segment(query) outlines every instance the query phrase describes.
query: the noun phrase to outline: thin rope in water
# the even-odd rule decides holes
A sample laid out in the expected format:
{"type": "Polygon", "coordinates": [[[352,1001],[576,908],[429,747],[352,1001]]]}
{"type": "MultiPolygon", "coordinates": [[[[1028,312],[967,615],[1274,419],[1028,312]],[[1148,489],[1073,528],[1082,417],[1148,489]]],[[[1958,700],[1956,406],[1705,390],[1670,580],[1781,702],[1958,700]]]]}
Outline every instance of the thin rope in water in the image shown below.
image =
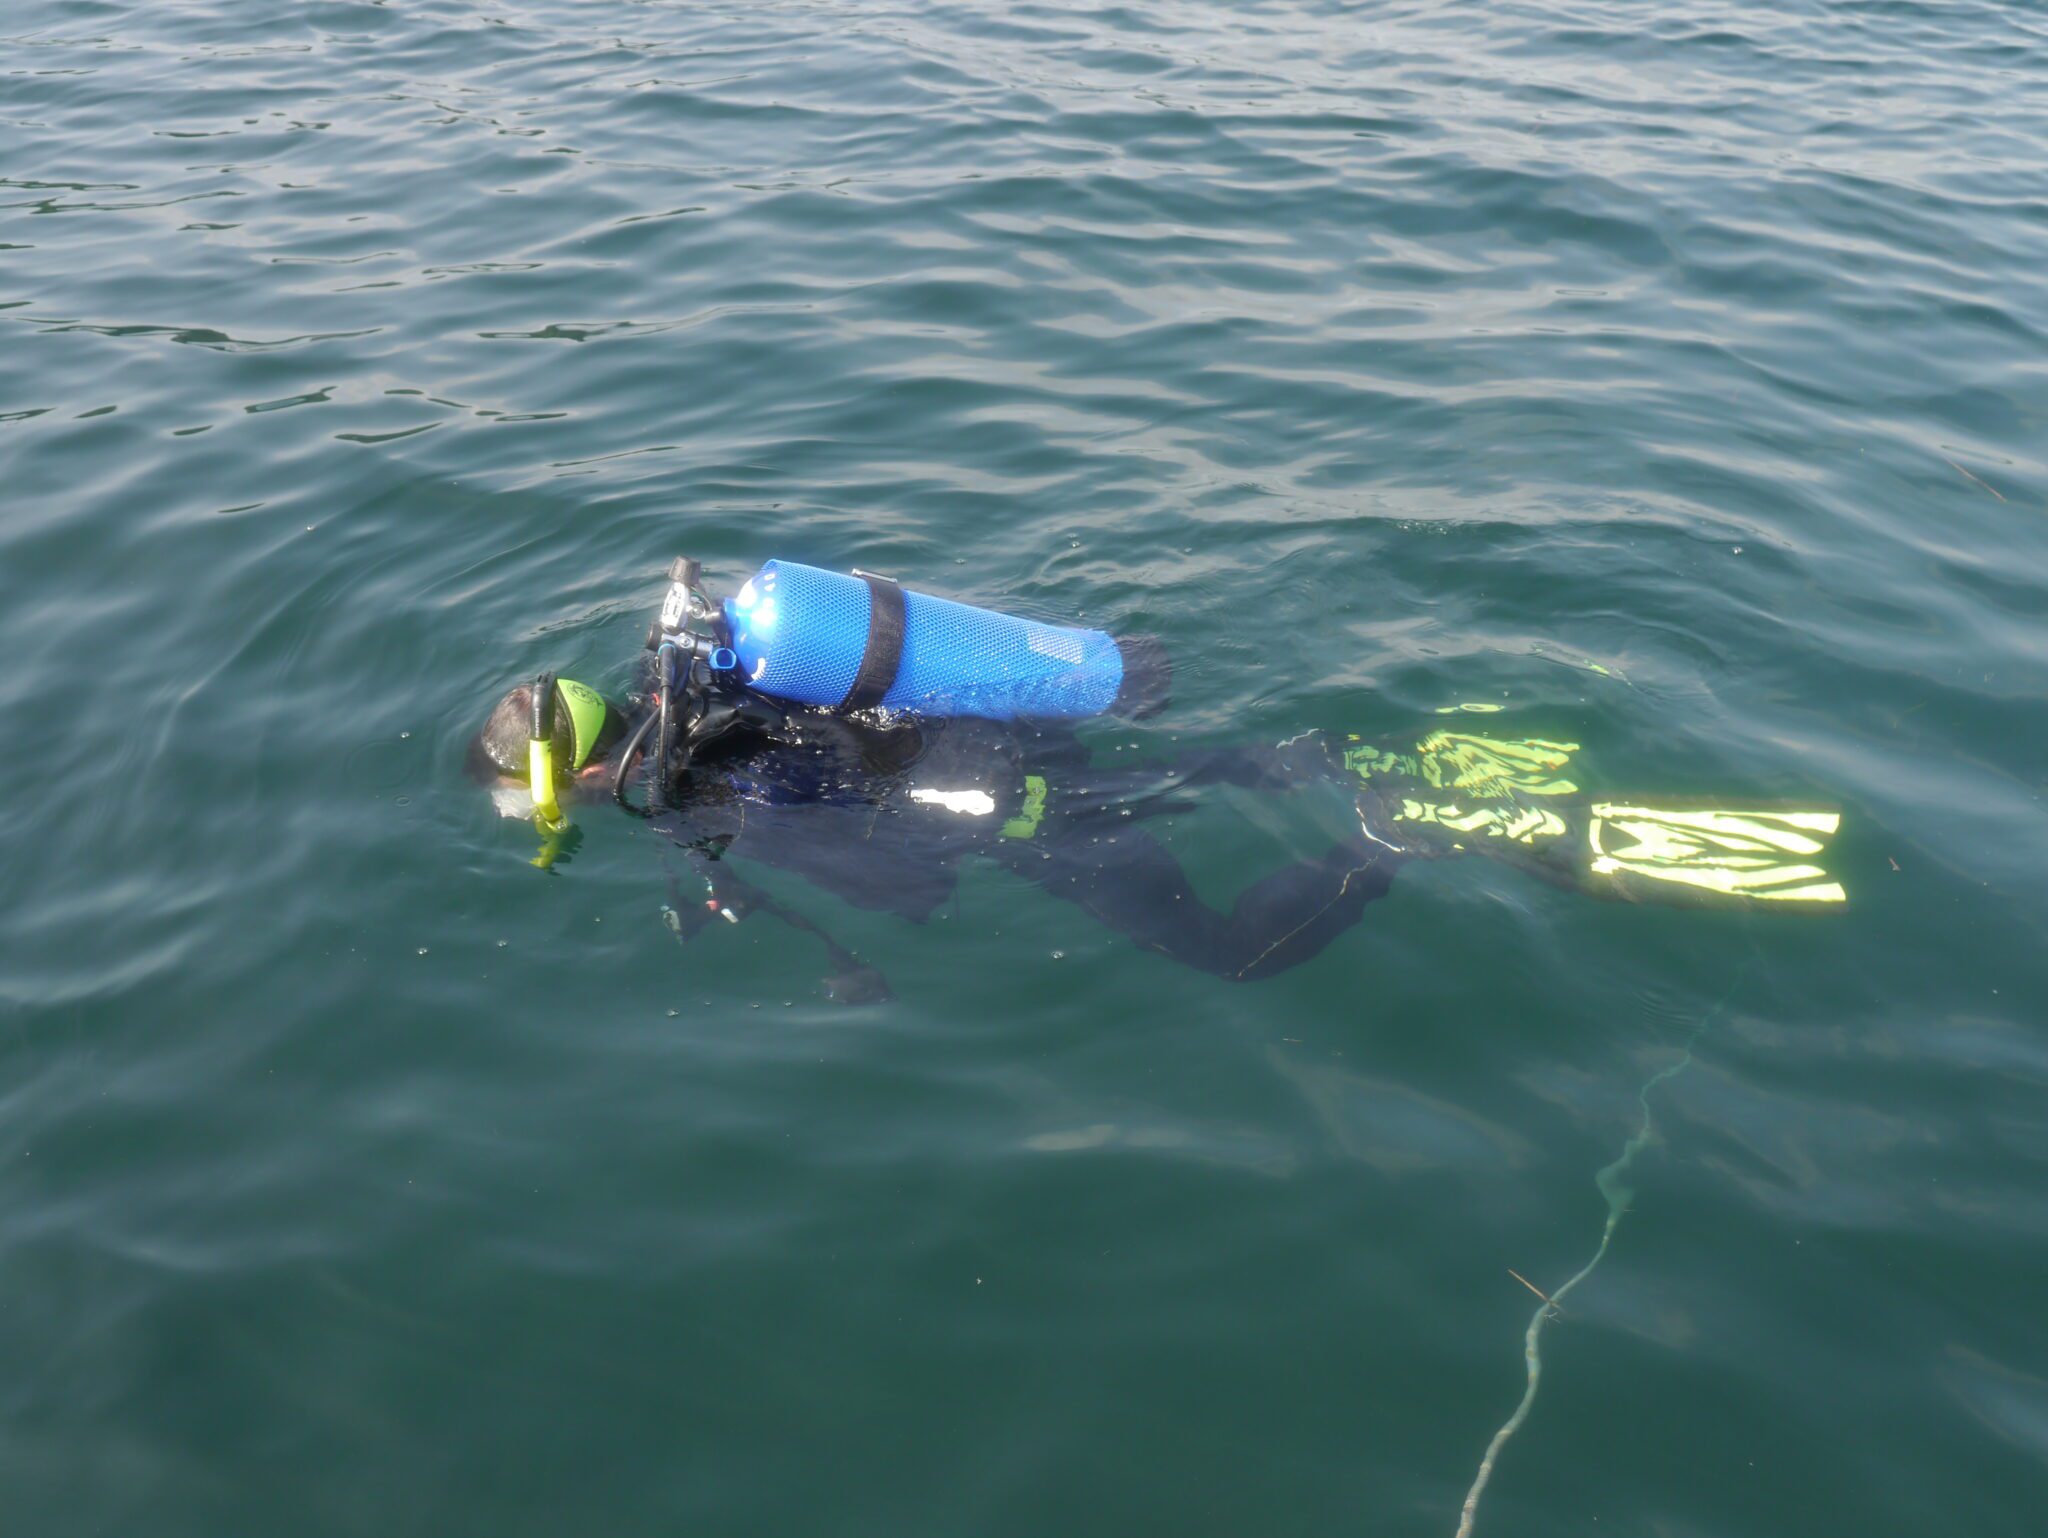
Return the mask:
{"type": "Polygon", "coordinates": [[[1544,1324],[1555,1314],[1566,1296],[1597,1269],[1635,1192],[1622,1180],[1642,1149],[1651,1141],[1654,1129],[1648,1097],[1651,1091],[1692,1065],[1694,1045],[1742,985],[1755,959],[1752,955],[1725,994],[1703,1014],[1684,1042],[1678,1059],[1650,1077],[1637,1091],[1642,1121],[1617,1158],[1595,1174],[1595,1183],[1609,1208],[1597,1248],[1586,1264],[1539,1305],[1525,1333],[1526,1388],[1518,1406],[1489,1442],[1463,1505],[1455,1538],[1470,1538],[1482,1495],[1492,1475],[1500,1451],[1528,1417],[1537,1395],[1542,1371],[1539,1343],[1544,1324]]]}

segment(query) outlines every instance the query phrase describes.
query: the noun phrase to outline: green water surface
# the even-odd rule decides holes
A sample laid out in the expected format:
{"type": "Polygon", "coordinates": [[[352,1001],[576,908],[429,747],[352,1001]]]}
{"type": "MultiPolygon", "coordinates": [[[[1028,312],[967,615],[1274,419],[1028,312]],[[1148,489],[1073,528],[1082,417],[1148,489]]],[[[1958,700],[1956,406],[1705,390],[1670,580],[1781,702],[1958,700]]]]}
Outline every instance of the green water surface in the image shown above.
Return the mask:
{"type": "MultiPolygon", "coordinates": [[[[0,20],[0,956],[0,1531],[14,1535],[990,1535],[1451,1535],[1487,1442],[1521,1396],[1532,1299],[1586,1263],[1609,1209],[1593,1179],[1640,1127],[1639,1087],[1672,1063],[1610,1252],[1543,1333],[1543,1390],[1477,1509],[1480,1535],[2028,1535],[2048,1524],[2048,463],[2048,21],[2032,3],[1813,0],[975,4],[14,0],[0,20]],[[1104,762],[1325,731],[1423,732],[1460,701],[1501,705],[1489,728],[1573,740],[1589,787],[1838,807],[1846,911],[1822,918],[1602,904],[1477,859],[1415,867],[1324,955],[1272,981],[1236,987],[1172,965],[987,864],[926,927],[848,907],[775,872],[748,872],[888,973],[893,1003],[834,1006],[817,942],[763,919],[675,945],[654,840],[596,810],[553,873],[462,776],[462,742],[497,689],[543,666],[619,684],[673,554],[690,551],[727,587],[768,556],[874,569],[976,603],[1163,636],[1178,670],[1165,716],[1092,734],[1104,762]]],[[[1212,901],[1330,841],[1345,803],[1216,793],[1161,830],[1212,901]]]]}

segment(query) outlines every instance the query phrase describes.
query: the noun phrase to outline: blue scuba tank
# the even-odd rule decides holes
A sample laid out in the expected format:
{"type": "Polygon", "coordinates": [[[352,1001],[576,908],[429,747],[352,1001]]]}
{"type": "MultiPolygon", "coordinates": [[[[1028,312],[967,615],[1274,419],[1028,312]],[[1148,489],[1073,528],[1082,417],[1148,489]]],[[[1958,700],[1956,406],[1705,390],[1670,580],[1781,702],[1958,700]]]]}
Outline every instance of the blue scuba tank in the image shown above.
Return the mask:
{"type": "Polygon", "coordinates": [[[892,581],[865,573],[850,575],[772,559],[723,606],[732,648],[751,687],[773,697],[806,705],[855,709],[874,706],[922,714],[993,718],[1076,718],[1108,713],[1143,715],[1165,703],[1167,668],[1162,650],[1148,637],[1121,641],[1103,632],[1044,624],[902,589],[892,581]]]}

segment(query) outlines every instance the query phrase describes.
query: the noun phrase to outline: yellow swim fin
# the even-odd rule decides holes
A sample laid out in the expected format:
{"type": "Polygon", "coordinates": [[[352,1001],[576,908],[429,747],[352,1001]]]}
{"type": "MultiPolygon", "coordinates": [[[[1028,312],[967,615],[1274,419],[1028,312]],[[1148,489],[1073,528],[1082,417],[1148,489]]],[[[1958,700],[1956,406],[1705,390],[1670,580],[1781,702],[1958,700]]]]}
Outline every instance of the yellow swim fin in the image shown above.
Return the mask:
{"type": "Polygon", "coordinates": [[[1481,799],[1504,799],[1518,795],[1561,795],[1575,793],[1578,785],[1560,774],[1580,745],[1543,739],[1503,739],[1438,729],[1428,734],[1415,746],[1419,775],[1431,786],[1459,790],[1481,799]]]}
{"type": "Polygon", "coordinates": [[[1839,827],[1839,813],[1807,810],[1765,810],[1663,809],[1603,801],[1590,806],[1590,873],[1626,885],[1636,881],[1656,882],[1744,900],[1809,904],[1845,903],[1846,890],[1813,860],[1839,827]]]}
{"type": "MultiPolygon", "coordinates": [[[[1396,822],[1427,826],[1478,841],[1481,847],[1511,843],[1533,847],[1564,838],[1569,828],[1559,813],[1523,804],[1524,798],[1572,795],[1579,787],[1563,774],[1579,744],[1539,738],[1510,739],[1439,729],[1421,738],[1410,752],[1395,753],[1351,739],[1342,756],[1345,767],[1365,782],[1398,780],[1398,798],[1387,801],[1396,822]]],[[[1486,714],[1500,707],[1487,705],[1446,707],[1486,714]]],[[[1451,847],[1463,850],[1465,843],[1453,840],[1451,847]]]]}
{"type": "Polygon", "coordinates": [[[1561,774],[1580,745],[1538,738],[1509,739],[1438,729],[1424,736],[1409,753],[1395,753],[1352,739],[1341,755],[1346,768],[1364,780],[1399,775],[1436,789],[1463,792],[1468,799],[1503,800],[1522,795],[1550,796],[1576,793],[1578,785],[1561,774]]]}
{"type": "Polygon", "coordinates": [[[1554,812],[1501,801],[1489,804],[1430,803],[1403,797],[1394,815],[1395,821],[1438,827],[1481,839],[1504,840],[1534,846],[1567,834],[1567,824],[1554,812]]]}

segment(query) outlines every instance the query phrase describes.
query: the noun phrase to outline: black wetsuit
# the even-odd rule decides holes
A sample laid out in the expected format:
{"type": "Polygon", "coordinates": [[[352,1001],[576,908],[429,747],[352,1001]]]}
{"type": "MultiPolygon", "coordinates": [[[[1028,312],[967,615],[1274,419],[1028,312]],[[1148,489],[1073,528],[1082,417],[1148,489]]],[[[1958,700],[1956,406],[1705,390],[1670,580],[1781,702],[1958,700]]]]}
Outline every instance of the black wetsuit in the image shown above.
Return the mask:
{"type": "Polygon", "coordinates": [[[686,850],[705,886],[693,895],[677,880],[671,923],[683,939],[710,923],[765,911],[823,938],[839,969],[833,991],[856,998],[878,993],[881,979],[806,920],[742,880],[721,857],[726,853],[794,874],[853,904],[924,922],[953,894],[962,857],[983,855],[1080,907],[1136,943],[1207,973],[1239,981],[1270,976],[1314,956],[1386,891],[1403,853],[1360,829],[1318,859],[1297,863],[1251,884],[1225,914],[1201,901],[1174,855],[1141,825],[1148,818],[1189,805],[1185,792],[1208,784],[1285,791],[1342,776],[1341,764],[1317,735],[1275,748],[1247,747],[1203,751],[1165,767],[1107,769],[1092,765],[1086,746],[1066,727],[960,719],[880,731],[826,712],[781,709],[754,697],[747,722],[699,749],[654,825],[686,850]]]}

